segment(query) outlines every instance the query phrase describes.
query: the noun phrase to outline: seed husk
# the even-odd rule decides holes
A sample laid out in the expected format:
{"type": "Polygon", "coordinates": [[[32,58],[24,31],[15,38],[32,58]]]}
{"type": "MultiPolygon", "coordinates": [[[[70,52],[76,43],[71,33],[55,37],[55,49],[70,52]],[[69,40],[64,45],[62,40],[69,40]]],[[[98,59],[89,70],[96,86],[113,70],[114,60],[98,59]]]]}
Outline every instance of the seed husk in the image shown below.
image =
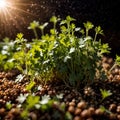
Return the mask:
{"type": "Polygon", "coordinates": [[[75,111],[76,112],[73,114],[77,115],[81,115],[79,114],[83,111],[79,108],[76,108],[75,111]]]}
{"type": "Polygon", "coordinates": [[[78,108],[82,109],[86,108],[86,102],[82,101],[78,103],[77,106],[78,108]]]}
{"type": "Polygon", "coordinates": [[[81,120],[80,116],[75,116],[73,120],[81,120]]]}
{"type": "Polygon", "coordinates": [[[99,108],[95,110],[95,115],[101,116],[101,114],[102,116],[104,112],[99,108]]]}
{"type": "Polygon", "coordinates": [[[110,104],[109,109],[111,112],[115,112],[117,107],[116,104],[110,104]]]}
{"type": "Polygon", "coordinates": [[[81,112],[81,117],[86,118],[90,117],[90,113],[89,110],[86,109],[81,112]]]}
{"type": "Polygon", "coordinates": [[[75,109],[74,106],[70,106],[69,105],[68,110],[70,113],[74,113],[75,109]]]}

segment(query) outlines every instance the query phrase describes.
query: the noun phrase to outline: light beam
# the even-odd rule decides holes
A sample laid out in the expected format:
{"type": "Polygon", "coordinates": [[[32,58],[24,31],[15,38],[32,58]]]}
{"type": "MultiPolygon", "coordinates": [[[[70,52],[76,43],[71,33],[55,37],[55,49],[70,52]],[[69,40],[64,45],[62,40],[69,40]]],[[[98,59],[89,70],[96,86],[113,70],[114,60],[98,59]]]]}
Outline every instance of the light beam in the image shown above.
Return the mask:
{"type": "Polygon", "coordinates": [[[7,3],[5,0],[1,0],[0,3],[0,8],[3,9],[6,7],[7,3]]]}
{"type": "Polygon", "coordinates": [[[5,35],[4,37],[13,35],[15,33],[16,35],[16,30],[20,31],[24,29],[24,28],[26,29],[28,25],[27,24],[31,22],[30,20],[31,17],[34,18],[37,16],[36,14],[29,11],[29,9],[31,9],[33,3],[31,2],[27,2],[29,3],[24,2],[24,0],[0,0],[0,30],[2,27],[2,31],[0,31],[0,38],[1,40],[1,36],[4,35],[5,35]]]}
{"type": "Polygon", "coordinates": [[[5,0],[0,0],[0,9],[2,10],[6,9],[9,5],[9,3],[5,0]]]}

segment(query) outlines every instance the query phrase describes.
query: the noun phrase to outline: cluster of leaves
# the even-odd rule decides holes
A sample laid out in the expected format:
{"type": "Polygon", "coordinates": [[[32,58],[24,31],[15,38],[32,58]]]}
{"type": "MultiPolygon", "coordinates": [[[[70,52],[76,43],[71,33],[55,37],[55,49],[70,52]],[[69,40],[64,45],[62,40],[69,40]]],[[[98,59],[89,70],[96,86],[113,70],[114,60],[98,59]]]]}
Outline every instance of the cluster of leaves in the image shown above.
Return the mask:
{"type": "Polygon", "coordinates": [[[103,89],[105,90],[101,89],[100,90],[102,97],[102,101],[106,98],[112,95],[113,94],[109,91],[111,90],[107,90],[103,89]]]}
{"type": "Polygon", "coordinates": [[[12,57],[16,48],[15,49],[15,44],[12,40],[11,42],[9,38],[5,38],[3,41],[5,42],[1,42],[0,47],[0,70],[4,70],[3,69],[5,70],[13,68],[13,66],[14,66],[12,61],[13,61],[12,57]]]}
{"type": "Polygon", "coordinates": [[[60,119],[71,120],[72,118],[72,116],[67,112],[65,112],[65,105],[64,103],[60,103],[59,100],[60,99],[51,99],[49,95],[45,95],[40,98],[39,96],[35,96],[34,94],[20,94],[17,99],[19,104],[18,105],[17,107],[19,108],[23,108],[23,110],[21,114],[21,118],[25,119],[29,119],[30,116],[29,115],[31,111],[36,111],[34,110],[40,111],[38,112],[42,115],[44,115],[45,112],[52,113],[53,111],[53,115],[50,117],[55,120],[60,119]]]}
{"type": "Polygon", "coordinates": [[[46,81],[48,80],[52,80],[54,78],[61,80],[63,80],[66,85],[70,85],[75,87],[79,87],[80,83],[92,83],[97,77],[102,78],[101,76],[103,75],[101,66],[99,63],[104,52],[105,53],[109,53],[109,49],[108,44],[102,44],[100,40],[97,40],[98,36],[98,34],[102,35],[103,31],[100,26],[96,27],[90,22],[88,22],[84,23],[84,28],[82,28],[76,27],[75,23],[75,19],[69,16],[67,16],[65,20],[59,20],[61,19],[54,16],[50,19],[51,24],[52,22],[53,24],[53,28],[51,29],[49,34],[44,34],[44,30],[48,23],[43,23],[45,24],[41,25],[37,21],[33,21],[28,28],[33,30],[35,37],[32,42],[28,42],[27,40],[23,38],[23,34],[21,33],[18,34],[16,40],[12,42],[8,42],[6,45],[1,48],[0,57],[1,58],[0,63],[0,67],[4,68],[5,69],[10,69],[16,68],[20,70],[23,74],[30,75],[32,79],[36,76],[38,79],[46,81]],[[42,34],[41,38],[38,38],[37,28],[38,29],[40,29],[42,34]],[[89,36],[89,32],[91,32],[95,33],[93,37],[89,36]],[[13,44],[12,48],[10,44],[11,43],[13,44]],[[7,49],[4,47],[7,46],[7,49]],[[2,51],[5,50],[4,52],[2,51]]]}
{"type": "Polygon", "coordinates": [[[109,72],[109,73],[117,67],[120,66],[120,56],[118,55],[116,55],[116,57],[115,61],[113,65],[108,72],[109,72]]]}

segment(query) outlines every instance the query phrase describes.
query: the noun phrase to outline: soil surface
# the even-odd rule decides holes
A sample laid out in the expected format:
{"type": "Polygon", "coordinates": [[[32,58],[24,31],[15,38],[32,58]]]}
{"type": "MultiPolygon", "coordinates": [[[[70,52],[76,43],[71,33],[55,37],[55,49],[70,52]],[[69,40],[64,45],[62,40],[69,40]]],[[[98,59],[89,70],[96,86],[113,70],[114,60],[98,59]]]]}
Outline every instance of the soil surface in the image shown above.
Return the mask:
{"type": "MultiPolygon", "coordinates": [[[[104,81],[98,80],[92,84],[88,85],[81,85],[79,89],[77,91],[75,88],[67,87],[61,82],[56,81],[48,83],[49,84],[40,84],[39,85],[37,81],[35,87],[40,88],[41,89],[33,90],[32,90],[35,96],[40,96],[40,98],[45,95],[49,95],[51,97],[49,98],[53,98],[57,95],[61,95],[61,97],[58,102],[53,102],[52,106],[47,111],[43,111],[39,109],[35,109],[35,108],[30,110],[28,116],[30,120],[68,120],[64,117],[68,114],[69,118],[70,116],[72,120],[120,120],[120,69],[117,65],[111,72],[108,73],[108,72],[114,63],[113,59],[109,58],[103,57],[102,64],[104,68],[108,74],[108,79],[107,77],[104,81]],[[112,94],[104,99],[103,100],[100,89],[108,91],[112,94]],[[64,104],[65,109],[63,111],[60,107],[64,104]]],[[[0,120],[23,120],[20,116],[21,112],[24,110],[22,107],[18,107],[19,103],[18,102],[18,96],[23,95],[30,93],[30,91],[27,91],[25,86],[28,84],[28,79],[24,78],[21,82],[16,82],[15,80],[17,75],[19,75],[19,72],[15,70],[11,70],[13,71],[5,72],[0,72],[0,120]],[[8,103],[11,102],[11,106],[10,108],[6,107],[7,102],[8,103]]]]}

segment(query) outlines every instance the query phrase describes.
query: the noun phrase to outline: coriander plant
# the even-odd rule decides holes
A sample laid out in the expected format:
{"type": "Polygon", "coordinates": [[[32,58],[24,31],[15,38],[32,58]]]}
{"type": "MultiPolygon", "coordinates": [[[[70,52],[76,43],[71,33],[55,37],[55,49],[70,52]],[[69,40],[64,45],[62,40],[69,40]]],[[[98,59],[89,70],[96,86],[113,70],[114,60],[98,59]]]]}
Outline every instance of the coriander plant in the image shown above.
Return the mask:
{"type": "Polygon", "coordinates": [[[50,34],[47,34],[43,35],[39,41],[40,46],[39,47],[39,51],[40,57],[39,61],[40,69],[40,76],[45,75],[51,76],[51,79],[54,78],[58,79],[63,80],[66,85],[76,86],[79,87],[80,83],[86,83],[84,84],[92,83],[97,78],[102,78],[103,74],[102,68],[100,64],[99,63],[104,52],[105,53],[109,53],[109,49],[108,44],[102,44],[100,40],[97,40],[97,35],[99,34],[103,35],[103,31],[100,26],[94,28],[94,25],[90,22],[84,23],[84,27],[83,29],[77,28],[75,24],[74,25],[75,19],[69,16],[67,16],[65,20],[61,20],[54,16],[49,21],[53,23],[53,29],[50,29],[50,34]],[[93,37],[89,35],[89,34],[90,29],[91,30],[95,32],[95,36],[93,37]],[[79,37],[75,34],[77,33],[81,34],[79,36],[81,37],[79,37]],[[57,30],[57,25],[59,26],[59,30],[57,30]],[[98,74],[97,70],[98,71],[100,72],[98,74]]]}
{"type": "MultiPolygon", "coordinates": [[[[1,58],[0,63],[0,67],[4,63],[10,61],[11,64],[7,64],[5,68],[9,69],[8,65],[11,65],[11,68],[16,68],[20,70],[23,74],[31,76],[31,80],[35,79],[36,78],[41,81],[45,83],[49,80],[62,80],[65,84],[67,86],[72,86],[77,88],[79,87],[81,83],[86,84],[90,84],[96,80],[97,79],[102,79],[104,74],[104,72],[100,63],[102,55],[105,53],[109,53],[109,49],[108,44],[102,44],[100,39],[99,41],[98,36],[99,34],[103,36],[103,31],[100,26],[96,27],[90,22],[88,21],[82,25],[84,25],[84,28],[76,27],[75,23],[75,19],[69,16],[67,16],[65,20],[60,20],[62,19],[55,17],[57,16],[53,16],[50,20],[50,21],[53,25],[53,26],[48,33],[45,33],[44,28],[45,30],[48,24],[49,23],[45,23],[41,25],[38,21],[33,21],[28,28],[28,29],[32,29],[35,35],[35,38],[30,42],[25,39],[24,38],[22,33],[17,34],[12,50],[8,51],[8,48],[6,54],[0,53],[1,58]],[[40,29],[41,33],[40,34],[42,35],[39,39],[39,33],[38,33],[37,29],[40,29]],[[95,34],[94,35],[90,35],[91,31],[95,34]]],[[[0,47],[1,51],[4,49],[0,47]]]]}

